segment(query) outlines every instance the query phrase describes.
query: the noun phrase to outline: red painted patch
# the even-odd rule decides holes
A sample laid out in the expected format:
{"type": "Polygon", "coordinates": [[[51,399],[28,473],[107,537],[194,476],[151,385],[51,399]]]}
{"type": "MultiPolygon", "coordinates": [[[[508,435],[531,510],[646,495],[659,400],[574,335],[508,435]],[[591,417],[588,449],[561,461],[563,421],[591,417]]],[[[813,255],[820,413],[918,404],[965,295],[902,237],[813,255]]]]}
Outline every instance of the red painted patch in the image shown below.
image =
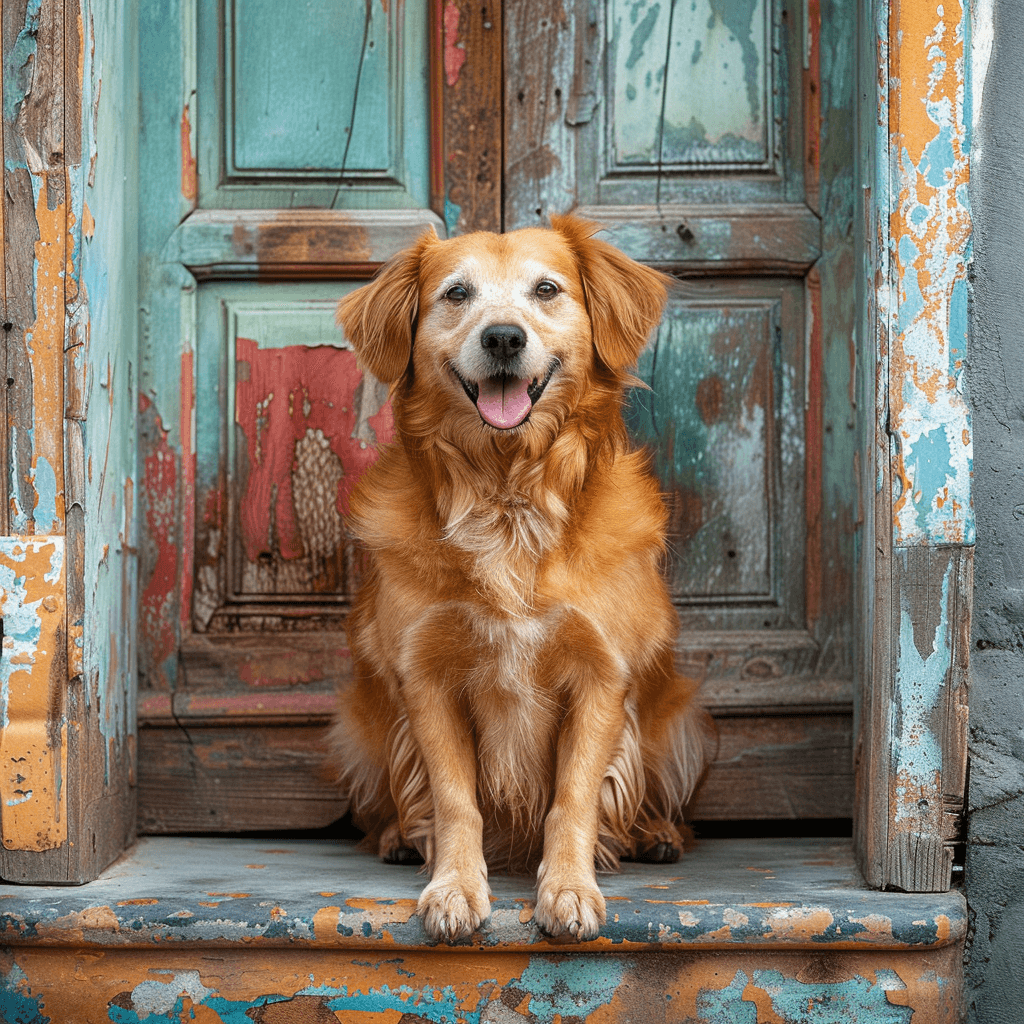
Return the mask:
{"type": "MultiPolygon", "coordinates": [[[[349,496],[359,477],[378,458],[375,444],[357,438],[356,391],[362,379],[353,352],[328,346],[293,346],[260,350],[255,340],[237,338],[236,419],[247,440],[249,475],[238,516],[247,559],[253,562],[275,546],[284,560],[298,559],[304,555],[293,498],[292,480],[299,442],[325,440],[340,464],[341,474],[337,484],[336,507],[341,516],[347,513],[349,496]]],[[[393,417],[388,403],[366,417],[379,443],[388,443],[393,433],[393,417]]]]}
{"type": "Polygon", "coordinates": [[[165,686],[170,682],[164,677],[163,664],[176,652],[175,617],[175,592],[178,575],[177,456],[168,443],[168,433],[147,396],[140,395],[140,413],[151,421],[150,437],[155,438],[144,460],[143,490],[144,510],[148,535],[157,552],[150,576],[141,595],[139,628],[143,638],[143,647],[150,672],[160,678],[165,686]]]}
{"type": "Polygon", "coordinates": [[[457,33],[460,16],[460,10],[456,4],[450,0],[444,10],[444,66],[447,85],[452,88],[457,83],[462,67],[466,61],[467,55],[464,48],[457,45],[457,33]]]}

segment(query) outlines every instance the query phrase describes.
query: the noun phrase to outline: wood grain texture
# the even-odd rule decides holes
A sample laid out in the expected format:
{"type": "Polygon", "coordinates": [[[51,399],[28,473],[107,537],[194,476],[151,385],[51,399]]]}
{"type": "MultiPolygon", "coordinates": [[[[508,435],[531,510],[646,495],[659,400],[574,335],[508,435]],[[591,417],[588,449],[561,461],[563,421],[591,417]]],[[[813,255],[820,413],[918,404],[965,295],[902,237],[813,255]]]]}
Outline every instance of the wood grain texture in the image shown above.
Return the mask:
{"type": "Polygon", "coordinates": [[[5,533],[60,533],[63,529],[63,455],[60,433],[62,400],[67,201],[64,116],[65,4],[52,0],[39,6],[17,1],[2,5],[2,34],[5,75],[4,108],[4,323],[11,327],[4,330],[7,389],[10,492],[5,533]]]}
{"type": "Polygon", "coordinates": [[[503,62],[502,57],[504,5],[497,0],[482,4],[468,0],[432,0],[433,18],[440,23],[442,122],[439,142],[443,153],[443,195],[439,197],[449,236],[476,230],[501,231],[502,225],[503,136],[502,131],[503,62]]]}
{"type": "Polygon", "coordinates": [[[228,832],[273,829],[307,829],[323,827],[342,816],[348,808],[324,765],[325,726],[238,727],[233,725],[198,727],[184,723],[167,728],[142,727],[139,734],[139,831],[144,834],[187,832],[228,832]]]}
{"type": "Polygon", "coordinates": [[[66,5],[57,0],[39,5],[16,2],[2,5],[4,195],[3,267],[4,285],[3,335],[7,401],[3,457],[7,502],[3,515],[5,561],[3,595],[5,624],[3,688],[4,726],[0,750],[4,781],[0,878],[61,881],[74,872],[69,811],[78,774],[68,777],[67,657],[62,416],[63,408],[65,285],[68,215],[68,170],[65,155],[65,76],[66,40],[66,5]]]}
{"type": "MultiPolygon", "coordinates": [[[[566,122],[567,106],[574,95],[575,63],[578,35],[589,22],[585,0],[535,0],[507,5],[504,50],[505,82],[504,125],[504,230],[548,224],[549,214],[562,212],[575,206],[578,198],[575,163],[577,129],[566,122]]],[[[600,51],[591,51],[591,59],[598,59],[600,51]]],[[[587,45],[580,39],[581,50],[587,45]]]]}
{"type": "Polygon", "coordinates": [[[778,273],[804,275],[821,255],[821,222],[803,203],[749,204],[675,204],[625,206],[582,206],[578,213],[605,226],[602,236],[640,261],[672,268],[685,275],[723,273],[755,275],[778,273]]]}
{"type": "MultiPolygon", "coordinates": [[[[163,725],[143,726],[139,734],[139,829],[144,834],[269,829],[312,829],[329,824],[343,814],[346,808],[325,764],[323,743],[329,719],[309,716],[306,723],[234,726],[183,716],[174,724],[165,716],[163,725]]],[[[851,718],[848,712],[828,714],[718,718],[719,753],[691,810],[691,818],[705,820],[849,817],[852,806],[851,718]]]]}

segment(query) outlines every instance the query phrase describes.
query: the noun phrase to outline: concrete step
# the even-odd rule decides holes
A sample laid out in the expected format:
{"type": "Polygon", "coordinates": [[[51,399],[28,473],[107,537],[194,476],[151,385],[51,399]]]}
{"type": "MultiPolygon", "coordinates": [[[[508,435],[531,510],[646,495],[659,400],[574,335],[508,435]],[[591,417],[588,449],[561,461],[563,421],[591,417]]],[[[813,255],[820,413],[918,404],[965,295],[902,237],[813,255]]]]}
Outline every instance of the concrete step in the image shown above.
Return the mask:
{"type": "Polygon", "coordinates": [[[410,867],[387,866],[347,845],[333,842],[206,838],[146,838],[94,883],[75,888],[0,885],[2,942],[0,1021],[137,1024],[169,1020],[217,1024],[289,1024],[330,1022],[511,1024],[629,1022],[915,1024],[951,1024],[959,1018],[967,905],[960,894],[877,893],[864,888],[846,839],[705,840],[675,865],[630,865],[600,880],[608,901],[608,924],[592,943],[549,939],[532,922],[533,894],[528,879],[492,876],[492,915],[480,931],[454,948],[429,942],[413,912],[424,878],[410,867]]]}

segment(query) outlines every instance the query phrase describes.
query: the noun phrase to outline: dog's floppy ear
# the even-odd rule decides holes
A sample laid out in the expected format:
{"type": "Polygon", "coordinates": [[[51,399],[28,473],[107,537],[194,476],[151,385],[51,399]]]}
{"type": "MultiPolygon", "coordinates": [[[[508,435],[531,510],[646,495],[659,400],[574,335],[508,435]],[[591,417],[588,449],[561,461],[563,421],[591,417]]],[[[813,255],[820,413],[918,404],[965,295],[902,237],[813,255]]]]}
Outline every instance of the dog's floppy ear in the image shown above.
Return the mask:
{"type": "Polygon", "coordinates": [[[438,241],[436,233],[431,226],[412,246],[396,255],[383,266],[373,280],[344,297],[338,305],[336,320],[353,346],[361,364],[383,383],[393,383],[404,374],[410,361],[415,323],[418,313],[419,271],[421,258],[426,249],[438,241]]]}
{"type": "Polygon", "coordinates": [[[635,261],[608,243],[592,237],[601,226],[571,214],[551,216],[552,227],[566,238],[576,257],[582,281],[587,309],[591,319],[595,349],[601,360],[612,369],[623,369],[634,365],[647,342],[649,335],[661,319],[666,299],[668,276],[635,261]]]}

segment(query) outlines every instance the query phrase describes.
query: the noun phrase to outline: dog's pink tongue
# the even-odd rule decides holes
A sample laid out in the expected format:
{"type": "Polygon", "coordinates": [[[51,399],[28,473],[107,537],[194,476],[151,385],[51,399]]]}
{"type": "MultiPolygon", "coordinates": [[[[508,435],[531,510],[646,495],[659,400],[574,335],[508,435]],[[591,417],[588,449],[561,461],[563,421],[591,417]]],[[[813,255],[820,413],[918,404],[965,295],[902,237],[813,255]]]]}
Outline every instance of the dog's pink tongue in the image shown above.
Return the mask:
{"type": "Polygon", "coordinates": [[[477,407],[481,415],[487,423],[500,429],[506,429],[516,426],[524,420],[532,408],[532,402],[527,392],[530,379],[510,377],[493,377],[480,381],[477,407]]]}

